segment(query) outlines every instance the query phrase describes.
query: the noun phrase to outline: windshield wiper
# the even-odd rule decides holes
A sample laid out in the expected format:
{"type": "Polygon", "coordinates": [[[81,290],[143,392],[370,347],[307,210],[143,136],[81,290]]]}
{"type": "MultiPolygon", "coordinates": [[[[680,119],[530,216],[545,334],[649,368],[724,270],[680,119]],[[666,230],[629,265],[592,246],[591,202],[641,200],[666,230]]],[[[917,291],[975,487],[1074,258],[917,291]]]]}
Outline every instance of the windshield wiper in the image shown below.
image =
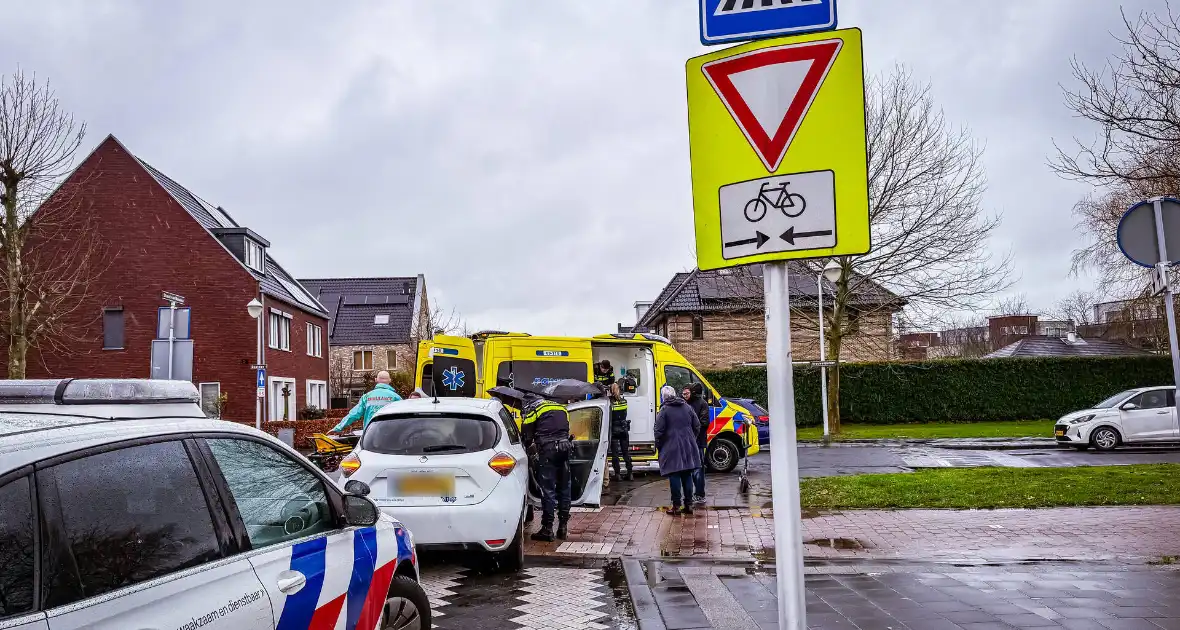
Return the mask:
{"type": "Polygon", "coordinates": [[[457,444],[441,444],[437,445],[433,445],[422,448],[422,452],[426,453],[429,452],[435,452],[453,450],[466,450],[469,448],[465,445],[457,444]]]}

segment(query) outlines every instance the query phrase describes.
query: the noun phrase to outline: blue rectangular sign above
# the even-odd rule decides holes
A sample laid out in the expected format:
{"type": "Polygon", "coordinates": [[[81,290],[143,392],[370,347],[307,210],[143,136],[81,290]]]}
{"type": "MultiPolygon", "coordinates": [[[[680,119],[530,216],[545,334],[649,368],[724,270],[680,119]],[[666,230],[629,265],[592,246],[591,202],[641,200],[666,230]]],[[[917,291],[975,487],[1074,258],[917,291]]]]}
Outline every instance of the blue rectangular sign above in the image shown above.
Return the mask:
{"type": "Polygon", "coordinates": [[[258,388],[265,388],[266,384],[266,376],[265,369],[256,369],[256,380],[258,388]]]}
{"type": "Polygon", "coordinates": [[[712,45],[835,29],[837,25],[836,0],[700,0],[700,12],[701,42],[706,45],[712,45]]]}

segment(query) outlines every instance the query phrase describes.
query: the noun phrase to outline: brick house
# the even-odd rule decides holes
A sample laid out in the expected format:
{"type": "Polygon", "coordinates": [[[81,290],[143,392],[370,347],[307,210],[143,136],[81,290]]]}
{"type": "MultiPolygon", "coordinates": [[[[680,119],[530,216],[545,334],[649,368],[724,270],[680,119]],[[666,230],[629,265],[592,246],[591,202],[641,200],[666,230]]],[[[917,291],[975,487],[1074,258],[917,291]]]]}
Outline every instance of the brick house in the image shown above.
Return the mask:
{"type": "Polygon", "coordinates": [[[304,279],[299,282],[328,309],[329,315],[328,342],[330,354],[331,394],[334,407],[350,406],[369,388],[377,371],[386,370],[391,373],[404,372],[412,379],[416,365],[418,340],[431,338],[429,303],[424,275],[413,277],[304,279]]]}
{"type": "MultiPolygon", "coordinates": [[[[646,328],[669,339],[680,353],[701,369],[720,369],[745,364],[766,362],[762,266],[751,266],[710,271],[695,270],[676,274],[650,306],[646,306],[635,327],[646,328]]],[[[891,358],[893,317],[904,305],[904,301],[881,286],[860,278],[850,308],[851,334],[844,336],[841,358],[846,361],[887,360],[891,358]]],[[[792,350],[795,362],[819,359],[816,274],[800,262],[792,262],[790,284],[792,304],[792,350]]],[[[826,297],[834,294],[836,286],[824,280],[826,297]]]]}
{"type": "Polygon", "coordinates": [[[91,287],[87,309],[95,315],[81,337],[90,340],[64,355],[41,348],[29,349],[28,378],[76,377],[147,378],[153,374],[153,347],[169,324],[159,322],[169,311],[163,292],[183,296],[184,325],[177,325],[176,337],[192,339],[191,379],[199,388],[206,414],[253,424],[257,397],[255,372],[260,334],[265,338],[263,361],[268,367],[262,419],[296,419],[299,408],[327,405],[328,358],[322,337],[328,322],[326,310],[268,254],[269,241],[237,223],[221,208],[207,202],[134,155],[113,136],[108,136],[84,159],[69,178],[78,185],[73,201],[94,217],[93,227],[112,253],[109,264],[91,287]],[[249,314],[246,306],[255,298],[263,304],[262,325],[249,314]]]}

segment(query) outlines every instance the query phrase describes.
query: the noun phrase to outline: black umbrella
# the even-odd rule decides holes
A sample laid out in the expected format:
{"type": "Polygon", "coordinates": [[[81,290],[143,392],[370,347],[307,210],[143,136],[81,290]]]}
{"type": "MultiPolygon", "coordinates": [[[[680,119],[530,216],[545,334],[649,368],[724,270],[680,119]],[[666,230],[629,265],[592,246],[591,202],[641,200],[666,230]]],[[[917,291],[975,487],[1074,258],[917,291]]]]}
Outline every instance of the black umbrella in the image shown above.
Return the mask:
{"type": "Polygon", "coordinates": [[[548,399],[559,402],[566,402],[591,399],[604,396],[604,390],[598,385],[574,379],[560,379],[546,384],[540,387],[521,385],[518,389],[541,396],[548,399]]]}
{"type": "Polygon", "coordinates": [[[512,407],[516,409],[522,409],[524,405],[527,394],[520,390],[505,386],[498,386],[488,390],[488,394],[499,401],[506,406],[512,407]]]}

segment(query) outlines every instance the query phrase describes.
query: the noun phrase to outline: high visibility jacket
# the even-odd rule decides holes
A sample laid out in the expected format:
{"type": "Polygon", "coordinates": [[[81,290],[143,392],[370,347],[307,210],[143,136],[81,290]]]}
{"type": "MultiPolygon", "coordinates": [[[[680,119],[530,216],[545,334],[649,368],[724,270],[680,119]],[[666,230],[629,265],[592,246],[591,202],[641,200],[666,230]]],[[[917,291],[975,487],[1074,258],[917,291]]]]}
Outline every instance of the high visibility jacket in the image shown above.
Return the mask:
{"type": "Polygon", "coordinates": [[[372,419],[379,410],[390,403],[402,400],[392,386],[380,382],[373,390],[363,395],[357,405],[333,428],[332,432],[339,432],[356,421],[363,419],[362,430],[366,428],[372,419]]]}
{"type": "Polygon", "coordinates": [[[607,388],[611,385],[615,383],[615,378],[613,373],[601,374],[595,368],[595,376],[594,374],[595,383],[607,388]]]}
{"type": "Polygon", "coordinates": [[[534,444],[541,447],[560,440],[568,439],[570,432],[568,413],[564,406],[544,399],[526,405],[522,412],[522,442],[526,448],[534,444]]]}
{"type": "Polygon", "coordinates": [[[626,399],[620,396],[618,399],[612,399],[611,408],[612,412],[626,412],[628,408],[628,404],[626,399]]]}

